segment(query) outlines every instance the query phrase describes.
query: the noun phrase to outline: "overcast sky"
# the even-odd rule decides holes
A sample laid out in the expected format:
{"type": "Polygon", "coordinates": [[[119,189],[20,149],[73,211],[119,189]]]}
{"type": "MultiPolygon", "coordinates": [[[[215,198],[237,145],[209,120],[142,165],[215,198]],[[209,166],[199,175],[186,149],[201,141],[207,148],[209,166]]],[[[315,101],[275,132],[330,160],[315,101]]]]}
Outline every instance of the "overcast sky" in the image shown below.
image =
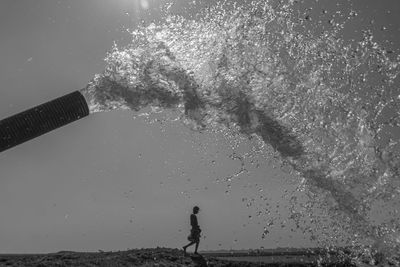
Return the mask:
{"type": "MultiPolygon", "coordinates": [[[[235,151],[231,146],[236,137],[227,138],[217,133],[196,133],[176,122],[167,125],[149,121],[142,117],[134,118],[134,113],[127,111],[114,111],[109,113],[96,114],[40,137],[0,154],[0,253],[52,252],[62,250],[91,251],[163,246],[168,247],[182,247],[189,232],[189,215],[193,205],[200,205],[199,222],[203,230],[200,249],[228,249],[299,246],[314,246],[308,236],[300,231],[290,231],[291,226],[281,227],[287,211],[285,197],[297,186],[296,178],[282,171],[276,159],[264,159],[270,147],[254,156],[260,166],[234,178],[230,186],[221,180],[240,171],[242,162],[233,155],[249,151],[258,144],[255,140],[243,141],[235,151]],[[276,218],[277,224],[265,238],[261,237],[265,226],[270,222],[272,217],[276,218]],[[257,216],[257,212],[267,207],[272,211],[270,216],[257,216]]],[[[143,21],[147,24],[160,18],[160,8],[168,1],[162,0],[35,0],[1,0],[0,8],[0,119],[73,91],[83,88],[96,73],[101,73],[104,67],[103,59],[115,42],[121,45],[129,43],[129,36],[125,31],[143,21]]],[[[358,23],[350,25],[346,36],[357,38],[355,33],[373,20],[372,28],[377,39],[394,48],[399,47],[399,0],[357,0],[352,3],[359,14],[358,23]]],[[[172,1],[170,12],[190,16],[197,10],[191,7],[186,0],[172,1]]],[[[335,4],[348,2],[327,0],[312,4],[317,15],[323,8],[335,10],[335,4]]],[[[211,1],[199,1],[201,6],[211,5],[211,1]]]]}

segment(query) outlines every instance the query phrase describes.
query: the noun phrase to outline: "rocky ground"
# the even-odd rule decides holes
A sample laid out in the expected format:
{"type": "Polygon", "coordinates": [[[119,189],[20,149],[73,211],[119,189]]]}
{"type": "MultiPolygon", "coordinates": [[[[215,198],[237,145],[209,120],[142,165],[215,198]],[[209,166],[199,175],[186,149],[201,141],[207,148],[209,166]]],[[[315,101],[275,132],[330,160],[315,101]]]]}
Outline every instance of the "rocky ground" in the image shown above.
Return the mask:
{"type": "MultiPolygon", "coordinates": [[[[105,252],[101,251],[96,253],[88,253],[64,251],[55,253],[35,255],[0,255],[0,266],[27,267],[31,266],[36,267],[64,267],[71,266],[96,267],[148,266],[170,267],[187,266],[212,266],[216,267],[229,266],[233,267],[238,266],[250,267],[257,266],[311,266],[308,264],[289,264],[279,263],[267,264],[244,262],[231,261],[214,258],[208,255],[202,256],[198,256],[191,254],[184,256],[182,250],[166,248],[156,248],[154,249],[139,249],[115,252],[105,252]]],[[[346,266],[342,264],[332,266],[346,266]]]]}

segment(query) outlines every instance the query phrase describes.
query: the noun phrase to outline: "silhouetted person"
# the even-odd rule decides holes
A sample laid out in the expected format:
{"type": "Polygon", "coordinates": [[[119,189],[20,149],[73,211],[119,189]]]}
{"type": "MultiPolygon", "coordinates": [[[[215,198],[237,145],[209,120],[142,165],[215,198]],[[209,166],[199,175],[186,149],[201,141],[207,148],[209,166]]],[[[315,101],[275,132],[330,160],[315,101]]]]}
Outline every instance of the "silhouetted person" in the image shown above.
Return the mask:
{"type": "Polygon", "coordinates": [[[196,244],[195,249],[195,254],[198,254],[198,252],[197,252],[200,240],[200,234],[201,230],[198,224],[196,213],[197,215],[200,209],[196,205],[193,209],[193,213],[190,216],[190,223],[192,228],[189,236],[188,239],[191,242],[185,246],[183,246],[185,256],[186,254],[186,249],[194,244],[196,244]]]}

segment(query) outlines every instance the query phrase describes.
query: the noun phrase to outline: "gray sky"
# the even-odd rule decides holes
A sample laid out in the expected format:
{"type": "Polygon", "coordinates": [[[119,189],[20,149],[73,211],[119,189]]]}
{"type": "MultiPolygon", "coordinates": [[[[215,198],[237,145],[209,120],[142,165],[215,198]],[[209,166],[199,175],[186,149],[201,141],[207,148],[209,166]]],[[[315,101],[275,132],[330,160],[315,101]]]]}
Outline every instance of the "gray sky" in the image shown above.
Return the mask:
{"type": "MultiPolygon", "coordinates": [[[[150,123],[142,117],[136,118],[130,111],[115,111],[110,113],[96,114],[40,137],[0,154],[0,253],[52,252],[62,250],[91,251],[163,246],[180,247],[185,244],[189,229],[188,216],[193,205],[200,205],[199,221],[205,237],[201,242],[200,249],[258,248],[262,247],[312,246],[309,236],[299,231],[292,232],[290,224],[283,228],[278,223],[269,229],[270,233],[262,240],[263,230],[272,217],[283,221],[287,212],[285,205],[285,190],[291,191],[296,185],[297,178],[281,171],[276,160],[262,157],[269,152],[264,150],[254,156],[261,166],[236,177],[229,188],[227,183],[217,181],[240,171],[240,161],[231,156],[233,151],[230,144],[234,138],[225,138],[222,134],[193,132],[177,122],[166,125],[150,123]],[[268,206],[272,213],[268,216],[257,216],[257,212],[268,206]]],[[[130,40],[125,31],[144,19],[146,24],[160,16],[160,7],[168,1],[162,0],[61,0],[1,0],[0,5],[0,119],[83,87],[97,73],[103,72],[103,59],[114,43],[125,44],[130,40]]],[[[354,33],[371,21],[377,40],[389,40],[393,48],[399,47],[399,5],[397,0],[353,0],[353,8],[360,11],[357,20],[346,30],[345,35],[357,37],[354,33]]],[[[330,10],[341,9],[335,5],[347,1],[308,1],[316,15],[324,8],[330,10]]],[[[171,13],[189,15],[193,12],[186,0],[172,1],[171,13]]],[[[243,140],[236,153],[249,152],[257,142],[243,140]]],[[[207,6],[209,2],[200,1],[200,5],[207,6]]]]}

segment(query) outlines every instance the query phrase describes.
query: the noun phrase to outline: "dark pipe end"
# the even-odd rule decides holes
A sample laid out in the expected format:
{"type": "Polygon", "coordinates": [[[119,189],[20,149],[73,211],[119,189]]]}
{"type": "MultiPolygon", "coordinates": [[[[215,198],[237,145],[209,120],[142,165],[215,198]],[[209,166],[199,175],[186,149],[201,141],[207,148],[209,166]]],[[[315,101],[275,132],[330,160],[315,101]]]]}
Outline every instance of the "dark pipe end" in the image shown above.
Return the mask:
{"type": "Polygon", "coordinates": [[[0,152],[8,149],[53,130],[89,115],[89,108],[83,95],[78,91],[74,92],[48,102],[25,111],[7,118],[0,121],[0,152]]]}

